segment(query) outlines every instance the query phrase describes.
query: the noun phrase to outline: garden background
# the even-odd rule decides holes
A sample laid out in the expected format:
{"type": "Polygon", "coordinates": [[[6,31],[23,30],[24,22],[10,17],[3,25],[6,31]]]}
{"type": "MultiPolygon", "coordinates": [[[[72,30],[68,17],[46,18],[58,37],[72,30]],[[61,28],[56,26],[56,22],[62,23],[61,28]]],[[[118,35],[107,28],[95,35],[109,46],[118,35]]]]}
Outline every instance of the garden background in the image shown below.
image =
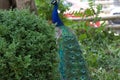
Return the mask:
{"type": "MultiPolygon", "coordinates": [[[[0,66],[0,80],[59,80],[59,72],[58,67],[59,61],[59,57],[57,53],[57,48],[55,36],[55,25],[51,23],[51,12],[53,7],[50,3],[50,0],[49,1],[43,0],[35,0],[35,3],[37,7],[38,15],[31,13],[27,10],[13,10],[5,11],[1,10],[0,13],[0,66]]],[[[99,28],[95,28],[88,25],[89,21],[78,21],[78,22],[67,19],[63,14],[69,7],[62,4],[62,0],[59,7],[60,12],[60,16],[61,18],[67,26],[73,29],[76,34],[78,39],[81,46],[81,50],[83,51],[83,55],[87,63],[88,69],[89,69],[92,80],[120,80],[120,36],[115,36],[113,31],[110,29],[106,29],[106,24],[103,22],[99,28]]],[[[87,10],[83,13],[74,12],[74,15],[81,16],[79,17],[84,17],[84,15],[90,16],[94,15],[92,11],[92,2],[90,5],[90,9],[87,10]]],[[[97,13],[98,15],[101,9],[99,5],[97,8],[97,13]]],[[[94,21],[97,21],[98,16],[96,14],[96,17],[94,21]]]]}

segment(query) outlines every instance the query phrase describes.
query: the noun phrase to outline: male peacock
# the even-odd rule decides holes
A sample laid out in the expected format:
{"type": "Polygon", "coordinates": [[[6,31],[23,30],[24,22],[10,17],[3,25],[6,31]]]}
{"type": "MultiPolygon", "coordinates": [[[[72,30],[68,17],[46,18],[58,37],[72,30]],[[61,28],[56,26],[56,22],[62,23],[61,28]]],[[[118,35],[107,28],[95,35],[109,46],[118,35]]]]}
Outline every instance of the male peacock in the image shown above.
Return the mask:
{"type": "Polygon", "coordinates": [[[56,24],[57,32],[58,36],[57,34],[58,39],[59,37],[58,41],[59,51],[60,61],[60,65],[59,70],[60,68],[61,79],[59,80],[90,80],[88,73],[88,70],[87,70],[85,61],[83,57],[82,56],[82,52],[80,48],[79,44],[74,33],[69,28],[64,25],[64,24],[60,19],[58,13],[58,5],[59,1],[55,0],[51,0],[53,1],[51,2],[54,6],[54,8],[52,14],[52,22],[56,24]]]}

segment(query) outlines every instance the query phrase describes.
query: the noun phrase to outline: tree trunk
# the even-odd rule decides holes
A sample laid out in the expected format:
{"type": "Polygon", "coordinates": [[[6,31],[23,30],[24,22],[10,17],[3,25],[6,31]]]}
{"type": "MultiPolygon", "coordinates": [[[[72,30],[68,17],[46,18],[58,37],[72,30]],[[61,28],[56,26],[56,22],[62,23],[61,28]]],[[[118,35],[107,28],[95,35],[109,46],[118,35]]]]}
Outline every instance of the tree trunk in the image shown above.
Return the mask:
{"type": "Polygon", "coordinates": [[[0,0],[0,9],[15,9],[13,8],[22,9],[29,8],[31,12],[35,12],[37,15],[37,9],[35,3],[35,1],[33,0],[0,0]]]}
{"type": "Polygon", "coordinates": [[[37,15],[37,9],[35,3],[35,1],[33,0],[16,0],[16,6],[18,9],[22,9],[29,8],[31,12],[35,12],[37,15]]]}
{"type": "Polygon", "coordinates": [[[0,9],[9,9],[10,8],[10,4],[8,0],[0,0],[0,9]]]}

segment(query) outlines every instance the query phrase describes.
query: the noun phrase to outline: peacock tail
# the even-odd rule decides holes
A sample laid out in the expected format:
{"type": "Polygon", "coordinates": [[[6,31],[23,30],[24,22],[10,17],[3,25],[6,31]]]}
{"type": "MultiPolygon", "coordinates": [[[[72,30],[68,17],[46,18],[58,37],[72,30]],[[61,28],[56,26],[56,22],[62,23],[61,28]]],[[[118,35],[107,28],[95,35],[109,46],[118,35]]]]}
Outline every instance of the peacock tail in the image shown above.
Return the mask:
{"type": "Polygon", "coordinates": [[[78,41],[75,34],[74,33],[71,29],[65,26],[61,20],[58,15],[57,8],[58,10],[58,5],[57,0],[53,0],[52,3],[53,5],[54,3],[54,8],[52,14],[52,19],[53,23],[58,23],[56,24],[57,32],[58,35],[56,36],[60,39],[57,40],[58,48],[58,49],[60,60],[59,68],[60,72],[61,78],[60,80],[90,80],[89,73],[89,72],[86,66],[86,63],[82,55],[82,52],[78,41]]]}
{"type": "Polygon", "coordinates": [[[71,31],[68,27],[62,26],[60,28],[61,32],[61,36],[60,36],[58,44],[59,44],[59,49],[60,63],[60,67],[61,79],[66,80],[90,80],[89,77],[88,70],[86,66],[86,63],[82,55],[82,50],[81,52],[80,46],[75,35],[72,30],[71,31]]]}

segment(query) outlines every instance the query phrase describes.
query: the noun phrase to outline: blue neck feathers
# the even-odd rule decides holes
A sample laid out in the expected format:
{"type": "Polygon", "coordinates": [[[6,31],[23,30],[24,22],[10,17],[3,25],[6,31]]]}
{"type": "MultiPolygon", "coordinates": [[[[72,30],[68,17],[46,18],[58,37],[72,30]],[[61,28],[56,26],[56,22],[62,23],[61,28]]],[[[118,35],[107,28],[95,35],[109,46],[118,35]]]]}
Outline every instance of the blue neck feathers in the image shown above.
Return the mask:
{"type": "Polygon", "coordinates": [[[58,14],[58,13],[57,9],[58,11],[58,5],[57,2],[54,6],[54,8],[52,12],[52,22],[56,24],[56,27],[63,26],[64,25],[60,18],[58,14]]]}

